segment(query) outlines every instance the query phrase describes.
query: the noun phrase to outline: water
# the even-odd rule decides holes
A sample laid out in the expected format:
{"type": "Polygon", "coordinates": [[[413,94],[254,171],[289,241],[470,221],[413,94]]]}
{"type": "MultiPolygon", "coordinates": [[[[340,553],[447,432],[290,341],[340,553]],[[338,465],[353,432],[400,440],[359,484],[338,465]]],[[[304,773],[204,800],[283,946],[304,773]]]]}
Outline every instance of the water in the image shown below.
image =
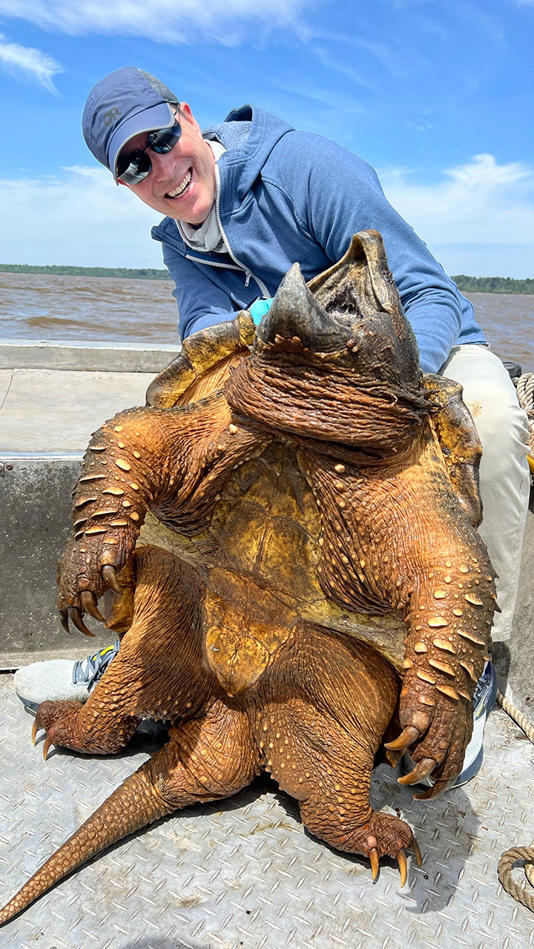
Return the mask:
{"type": "Polygon", "coordinates": [[[477,319],[483,329],[492,349],[502,358],[519,362],[525,371],[534,371],[534,295],[481,293],[465,293],[474,306],[477,319]]]}
{"type": "MultiPolygon", "coordinates": [[[[1,337],[59,341],[109,341],[126,343],[135,342],[151,344],[178,343],[176,304],[172,295],[172,281],[40,274],[0,273],[0,313],[1,337]]],[[[519,362],[525,370],[534,371],[534,295],[471,293],[467,295],[473,303],[478,318],[494,351],[503,358],[519,362]]]]}
{"type": "Polygon", "coordinates": [[[2,337],[60,341],[140,342],[153,344],[178,342],[177,329],[177,306],[171,294],[173,284],[166,280],[156,280],[41,274],[6,273],[0,272],[0,321],[2,337]]]}

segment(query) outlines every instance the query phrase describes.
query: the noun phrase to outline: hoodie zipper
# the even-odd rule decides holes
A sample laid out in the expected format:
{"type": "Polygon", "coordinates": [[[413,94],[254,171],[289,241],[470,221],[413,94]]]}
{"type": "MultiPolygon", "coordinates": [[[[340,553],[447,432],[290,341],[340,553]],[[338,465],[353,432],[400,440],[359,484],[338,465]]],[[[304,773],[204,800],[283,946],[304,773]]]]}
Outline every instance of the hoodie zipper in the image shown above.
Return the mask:
{"type": "MultiPolygon", "coordinates": [[[[199,264],[207,266],[211,266],[216,268],[229,269],[240,272],[243,272],[243,268],[239,266],[209,260],[189,254],[184,254],[185,258],[199,264]]],[[[246,279],[245,286],[248,286],[248,282],[246,279]]],[[[248,273],[246,277],[251,277],[248,273]]]]}
{"type": "Polygon", "coordinates": [[[268,298],[272,295],[264,283],[236,258],[232,251],[221,222],[219,207],[220,199],[220,178],[218,166],[215,163],[215,171],[216,191],[215,202],[216,216],[219,229],[222,236],[224,245],[228,254],[241,271],[245,272],[245,287],[249,286],[251,277],[256,282],[261,291],[263,297],[268,298]]]}

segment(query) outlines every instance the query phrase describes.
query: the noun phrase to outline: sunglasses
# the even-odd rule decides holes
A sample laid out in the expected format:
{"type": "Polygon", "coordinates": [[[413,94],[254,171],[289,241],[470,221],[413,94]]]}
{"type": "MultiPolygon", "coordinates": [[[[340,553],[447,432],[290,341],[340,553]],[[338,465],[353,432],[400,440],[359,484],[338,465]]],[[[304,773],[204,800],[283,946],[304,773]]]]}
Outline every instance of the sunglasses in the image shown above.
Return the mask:
{"type": "Polygon", "coordinates": [[[159,154],[165,154],[172,150],[180,138],[182,133],[181,125],[175,120],[175,126],[154,131],[148,134],[145,148],[119,156],[117,164],[117,175],[125,184],[132,185],[138,184],[148,176],[151,170],[152,164],[149,156],[145,151],[149,149],[159,154]]]}

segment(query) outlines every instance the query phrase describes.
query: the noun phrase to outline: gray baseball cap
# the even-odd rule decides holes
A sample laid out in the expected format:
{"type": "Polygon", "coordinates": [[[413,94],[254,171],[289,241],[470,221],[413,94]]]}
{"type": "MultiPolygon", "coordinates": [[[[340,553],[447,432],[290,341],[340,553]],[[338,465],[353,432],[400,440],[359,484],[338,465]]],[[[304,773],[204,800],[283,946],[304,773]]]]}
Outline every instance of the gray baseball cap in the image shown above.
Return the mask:
{"type": "Polygon", "coordinates": [[[136,67],[126,66],[111,73],[98,82],[89,93],[83,113],[82,126],[84,138],[93,155],[117,177],[116,165],[119,152],[127,141],[138,134],[172,126],[175,120],[171,104],[179,106],[179,100],[163,83],[147,72],[136,67]]]}

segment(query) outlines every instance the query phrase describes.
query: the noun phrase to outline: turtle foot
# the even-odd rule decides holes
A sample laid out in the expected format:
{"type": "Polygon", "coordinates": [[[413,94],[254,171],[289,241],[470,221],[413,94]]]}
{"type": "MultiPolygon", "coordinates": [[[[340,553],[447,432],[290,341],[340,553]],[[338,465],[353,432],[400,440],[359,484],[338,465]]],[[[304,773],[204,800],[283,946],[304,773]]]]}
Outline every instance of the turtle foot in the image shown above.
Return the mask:
{"type": "Polygon", "coordinates": [[[69,540],[58,565],[58,596],[57,603],[62,625],[69,633],[69,621],[85,635],[94,636],[85,623],[83,617],[86,613],[103,624],[106,620],[98,606],[99,599],[108,588],[116,594],[124,593],[124,585],[118,577],[133,550],[139,532],[136,526],[125,526],[106,533],[102,527],[103,534],[80,541],[73,539],[69,540]]]}
{"type": "Polygon", "coordinates": [[[32,729],[32,742],[36,746],[38,733],[44,730],[46,734],[43,746],[43,756],[45,761],[51,745],[60,745],[77,750],[84,750],[75,744],[77,717],[83,703],[72,700],[63,700],[61,701],[46,701],[40,704],[37,710],[32,729]]]}
{"type": "Polygon", "coordinates": [[[415,855],[419,867],[422,863],[421,853],[410,826],[395,815],[371,811],[369,819],[362,824],[355,821],[355,814],[351,817],[344,812],[338,813],[336,821],[325,823],[324,812],[313,807],[309,801],[300,805],[303,822],[309,831],[338,850],[363,856],[369,859],[374,883],[378,878],[381,858],[388,857],[398,862],[401,887],[406,883],[408,866],[406,853],[411,850],[415,855]]]}
{"type": "Polygon", "coordinates": [[[415,765],[409,773],[398,779],[400,784],[410,786],[430,778],[434,783],[431,794],[425,794],[425,797],[434,797],[445,791],[461,770],[465,752],[471,733],[472,725],[472,706],[468,696],[459,694],[455,689],[437,686],[433,688],[427,682],[423,691],[420,687],[421,683],[406,675],[400,698],[399,716],[403,729],[397,738],[385,744],[386,749],[395,756],[408,751],[415,765]]]}
{"type": "Polygon", "coordinates": [[[140,719],[132,716],[110,717],[105,708],[99,708],[91,696],[91,709],[88,703],[81,703],[75,700],[47,701],[40,704],[37,710],[32,730],[32,739],[35,746],[39,731],[43,730],[46,734],[43,746],[43,756],[45,760],[51,746],[56,745],[87,754],[114,754],[123,747],[135,731],[140,719]]]}
{"type": "Polygon", "coordinates": [[[400,876],[401,888],[405,885],[407,877],[407,863],[406,850],[414,851],[418,866],[422,866],[422,859],[420,849],[409,825],[395,816],[388,814],[373,812],[371,819],[361,830],[361,837],[359,842],[360,852],[369,858],[374,882],[378,879],[381,857],[387,856],[397,860],[400,876]]]}

